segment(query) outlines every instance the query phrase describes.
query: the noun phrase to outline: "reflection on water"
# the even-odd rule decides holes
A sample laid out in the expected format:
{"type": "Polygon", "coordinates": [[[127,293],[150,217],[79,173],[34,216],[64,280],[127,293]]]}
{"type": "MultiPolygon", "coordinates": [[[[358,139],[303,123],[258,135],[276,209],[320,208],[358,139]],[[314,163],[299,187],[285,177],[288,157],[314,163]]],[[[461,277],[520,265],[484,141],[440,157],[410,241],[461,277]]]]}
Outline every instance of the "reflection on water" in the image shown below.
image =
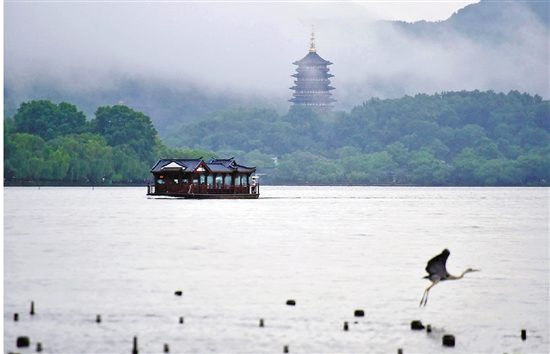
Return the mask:
{"type": "Polygon", "coordinates": [[[442,352],[442,334],[451,333],[456,339],[455,353],[492,352],[549,352],[549,256],[548,231],[549,205],[547,188],[264,187],[259,200],[182,200],[148,199],[143,188],[4,188],[4,351],[34,352],[36,342],[42,342],[43,352],[70,353],[131,352],[133,336],[138,336],[139,352],[162,352],[166,342],[171,352],[281,352],[286,344],[291,352],[384,352],[442,352]],[[458,274],[469,267],[483,270],[433,287],[427,307],[418,307],[423,291],[431,283],[424,278],[426,262],[446,247],[452,251],[446,265],[450,273],[458,274]],[[409,330],[412,319],[431,325],[432,333],[409,330]],[[31,337],[30,349],[15,348],[16,338],[22,334],[31,337]],[[30,302],[35,301],[36,315],[29,315],[30,302]],[[353,317],[357,308],[365,311],[365,317],[353,317]],[[527,340],[520,340],[521,329],[527,329],[527,340]],[[286,306],[287,299],[296,300],[296,306],[286,306]],[[19,313],[19,321],[13,322],[13,313],[19,313]],[[349,331],[343,331],[344,322],[349,322],[349,331]],[[175,290],[182,290],[182,296],[174,296],[175,290]]]}

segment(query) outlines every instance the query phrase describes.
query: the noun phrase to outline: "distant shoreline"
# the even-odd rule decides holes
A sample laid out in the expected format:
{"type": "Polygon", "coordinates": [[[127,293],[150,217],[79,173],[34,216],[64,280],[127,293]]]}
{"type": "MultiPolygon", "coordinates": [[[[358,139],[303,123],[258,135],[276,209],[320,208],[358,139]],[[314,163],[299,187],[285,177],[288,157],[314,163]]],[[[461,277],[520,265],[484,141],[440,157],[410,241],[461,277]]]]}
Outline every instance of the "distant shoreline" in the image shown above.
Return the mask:
{"type": "MultiPolygon", "coordinates": [[[[289,183],[279,184],[262,184],[262,186],[271,186],[280,187],[284,186],[295,187],[414,187],[449,188],[466,187],[464,188],[481,187],[499,188],[503,187],[550,187],[549,182],[541,182],[537,183],[514,185],[484,186],[476,185],[428,185],[406,184],[335,184],[315,184],[311,183],[301,184],[293,184],[289,183]]],[[[147,183],[142,182],[138,183],[117,183],[107,184],[65,183],[25,182],[27,183],[4,183],[4,187],[108,187],[146,187],[147,183]]]]}

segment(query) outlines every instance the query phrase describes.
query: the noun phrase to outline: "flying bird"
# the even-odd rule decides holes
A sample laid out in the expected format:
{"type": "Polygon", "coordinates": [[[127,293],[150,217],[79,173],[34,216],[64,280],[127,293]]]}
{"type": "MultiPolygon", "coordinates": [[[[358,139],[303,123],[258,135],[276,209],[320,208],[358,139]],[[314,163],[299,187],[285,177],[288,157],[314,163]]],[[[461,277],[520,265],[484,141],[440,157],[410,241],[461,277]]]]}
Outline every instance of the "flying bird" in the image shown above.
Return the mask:
{"type": "Polygon", "coordinates": [[[425,290],[419,306],[426,306],[428,298],[428,293],[430,289],[441,281],[448,280],[454,280],[461,279],[466,273],[471,272],[479,271],[479,269],[475,269],[469,268],[462,272],[460,275],[456,276],[449,274],[446,269],[446,262],[451,252],[447,249],[444,249],[441,254],[438,255],[429,260],[425,269],[430,275],[423,277],[432,281],[432,284],[428,287],[425,290]]]}

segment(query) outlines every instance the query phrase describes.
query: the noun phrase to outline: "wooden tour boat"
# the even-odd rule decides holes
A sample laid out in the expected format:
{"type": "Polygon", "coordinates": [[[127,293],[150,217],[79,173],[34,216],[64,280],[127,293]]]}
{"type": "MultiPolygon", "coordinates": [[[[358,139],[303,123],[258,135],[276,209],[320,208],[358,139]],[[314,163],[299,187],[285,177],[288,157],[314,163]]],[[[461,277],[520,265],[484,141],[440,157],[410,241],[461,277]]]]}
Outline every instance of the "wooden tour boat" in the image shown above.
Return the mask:
{"type": "Polygon", "coordinates": [[[154,177],[154,183],[147,183],[147,195],[158,197],[171,197],[201,199],[256,199],[260,196],[258,176],[252,176],[256,171],[256,167],[248,167],[237,164],[233,158],[227,159],[212,159],[207,162],[201,158],[197,159],[159,159],[150,171],[154,177]]]}

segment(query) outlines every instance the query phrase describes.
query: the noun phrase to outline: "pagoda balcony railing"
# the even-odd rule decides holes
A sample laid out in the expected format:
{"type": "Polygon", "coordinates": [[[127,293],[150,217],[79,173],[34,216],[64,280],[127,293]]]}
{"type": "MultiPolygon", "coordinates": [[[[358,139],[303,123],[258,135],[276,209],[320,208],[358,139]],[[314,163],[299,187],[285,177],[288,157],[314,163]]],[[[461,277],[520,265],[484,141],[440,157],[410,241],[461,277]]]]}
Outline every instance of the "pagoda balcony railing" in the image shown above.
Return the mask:
{"type": "Polygon", "coordinates": [[[309,103],[311,102],[301,103],[295,102],[295,105],[307,106],[325,108],[332,108],[333,106],[328,103],[309,103]]]}
{"type": "Polygon", "coordinates": [[[291,76],[295,77],[312,78],[319,78],[331,77],[335,76],[327,72],[303,72],[301,71],[296,73],[291,75],[291,76]]]}
{"type": "Polygon", "coordinates": [[[321,85],[327,85],[331,83],[332,82],[328,79],[312,79],[314,80],[308,79],[302,79],[298,78],[297,80],[294,80],[294,84],[305,86],[306,85],[310,85],[314,86],[321,85]]]}
{"type": "Polygon", "coordinates": [[[328,91],[296,91],[294,95],[313,96],[331,96],[332,94],[328,91]]]}
{"type": "Polygon", "coordinates": [[[295,71],[295,74],[310,75],[326,75],[328,74],[330,70],[329,69],[323,70],[314,70],[297,68],[295,71]]]}
{"type": "Polygon", "coordinates": [[[319,70],[328,70],[330,69],[326,66],[330,64],[324,64],[326,65],[320,64],[322,65],[300,65],[296,70],[300,69],[319,70]]]}
{"type": "Polygon", "coordinates": [[[330,87],[330,82],[320,83],[309,83],[295,82],[297,88],[304,90],[323,90],[328,87],[330,87]]]}
{"type": "Polygon", "coordinates": [[[303,104],[328,104],[331,102],[333,102],[334,101],[330,99],[324,100],[306,100],[294,99],[294,98],[290,100],[291,102],[303,104]]]}
{"type": "Polygon", "coordinates": [[[299,91],[297,91],[292,95],[296,96],[311,97],[329,97],[333,94],[328,91],[326,91],[315,93],[299,91]]]}
{"type": "Polygon", "coordinates": [[[294,97],[288,101],[298,103],[318,103],[327,104],[331,102],[335,102],[336,100],[331,98],[319,99],[314,100],[294,97]]]}
{"type": "Polygon", "coordinates": [[[329,102],[334,100],[330,97],[316,98],[315,99],[310,97],[294,97],[293,96],[292,101],[299,102],[329,102]]]}

